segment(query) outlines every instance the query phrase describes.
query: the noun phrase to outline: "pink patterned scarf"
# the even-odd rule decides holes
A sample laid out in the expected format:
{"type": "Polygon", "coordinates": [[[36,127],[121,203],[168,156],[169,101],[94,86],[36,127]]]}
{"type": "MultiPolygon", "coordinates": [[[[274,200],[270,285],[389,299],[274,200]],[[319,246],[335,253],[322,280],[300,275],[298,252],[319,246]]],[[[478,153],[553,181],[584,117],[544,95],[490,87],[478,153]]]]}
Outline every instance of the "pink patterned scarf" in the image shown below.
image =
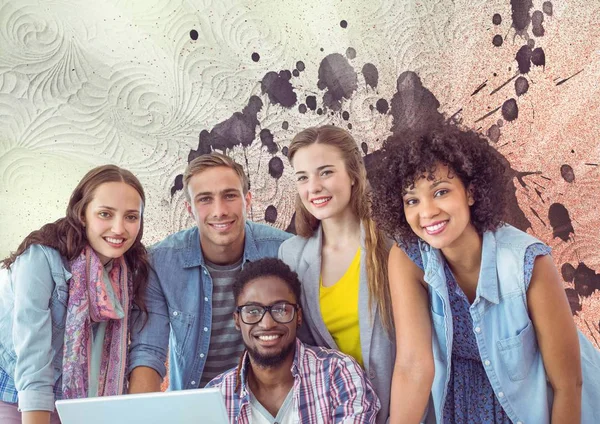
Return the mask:
{"type": "Polygon", "coordinates": [[[113,266],[109,274],[110,283],[117,299],[123,308],[124,316],[121,320],[107,294],[107,287],[103,277],[104,267],[93,249],[88,245],[71,264],[72,279],[69,284],[69,295],[66,320],[63,356],[62,388],[64,398],[69,399],[87,397],[92,343],[92,322],[108,321],[102,352],[99,376],[98,396],[122,395],[125,381],[126,356],[128,347],[128,319],[131,306],[132,290],[132,282],[124,257],[113,259],[113,266]]]}

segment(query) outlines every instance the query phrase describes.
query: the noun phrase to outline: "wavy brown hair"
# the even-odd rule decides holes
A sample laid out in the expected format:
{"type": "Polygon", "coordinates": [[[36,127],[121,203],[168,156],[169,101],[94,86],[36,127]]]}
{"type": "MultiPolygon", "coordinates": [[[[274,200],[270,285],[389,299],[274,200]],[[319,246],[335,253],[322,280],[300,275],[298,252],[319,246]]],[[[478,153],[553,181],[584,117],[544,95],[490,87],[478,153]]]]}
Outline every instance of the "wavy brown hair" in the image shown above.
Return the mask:
{"type": "MultiPolygon", "coordinates": [[[[289,162],[293,164],[294,155],[301,149],[313,144],[322,144],[332,146],[339,150],[345,163],[346,170],[351,180],[355,182],[351,189],[349,206],[360,220],[365,232],[366,264],[370,302],[375,301],[379,307],[381,323],[388,333],[392,335],[391,302],[387,274],[387,265],[388,251],[386,239],[382,232],[376,227],[375,223],[371,218],[371,202],[370,191],[363,159],[357,144],[351,135],[344,129],[330,125],[308,128],[297,134],[293,139],[288,149],[289,162]]],[[[304,206],[298,194],[296,200],[295,228],[298,235],[307,238],[313,236],[320,223],[304,206]]]]}
{"type": "MultiPolygon", "coordinates": [[[[1,262],[4,267],[8,269],[21,254],[34,244],[44,245],[55,249],[69,261],[74,260],[81,252],[88,243],[84,223],[85,212],[88,205],[93,198],[95,190],[103,183],[116,182],[123,182],[134,188],[140,196],[145,207],[145,195],[141,183],[131,172],[114,165],[103,165],[90,170],[79,183],[71,195],[66,211],[66,216],[46,225],[30,233],[21,243],[15,252],[1,262]]],[[[141,241],[143,234],[143,217],[140,224],[140,230],[132,246],[124,255],[128,268],[132,275],[134,299],[133,300],[142,311],[146,312],[144,296],[149,270],[149,264],[146,250],[141,241]]]]}

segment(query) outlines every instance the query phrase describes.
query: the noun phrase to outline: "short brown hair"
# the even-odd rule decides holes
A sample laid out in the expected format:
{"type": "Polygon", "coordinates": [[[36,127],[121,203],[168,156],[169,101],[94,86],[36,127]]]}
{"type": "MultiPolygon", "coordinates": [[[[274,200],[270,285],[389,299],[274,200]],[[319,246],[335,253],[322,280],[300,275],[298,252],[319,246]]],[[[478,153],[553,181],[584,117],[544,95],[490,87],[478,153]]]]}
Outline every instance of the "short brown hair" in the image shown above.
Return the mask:
{"type": "Polygon", "coordinates": [[[204,154],[192,160],[187,166],[183,175],[183,185],[186,198],[189,202],[191,200],[188,189],[189,182],[192,177],[208,169],[216,167],[226,167],[234,170],[240,179],[244,196],[248,193],[250,187],[249,180],[242,166],[226,155],[216,152],[210,152],[212,153],[204,154]]]}

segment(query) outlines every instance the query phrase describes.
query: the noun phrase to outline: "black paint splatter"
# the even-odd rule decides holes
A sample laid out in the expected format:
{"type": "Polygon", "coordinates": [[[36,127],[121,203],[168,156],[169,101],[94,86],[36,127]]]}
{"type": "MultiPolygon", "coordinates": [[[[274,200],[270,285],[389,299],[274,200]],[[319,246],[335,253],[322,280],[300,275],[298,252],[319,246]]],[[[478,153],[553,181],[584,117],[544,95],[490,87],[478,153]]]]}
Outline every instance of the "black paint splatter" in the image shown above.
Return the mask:
{"type": "Polygon", "coordinates": [[[527,44],[532,50],[535,46],[535,39],[533,38],[529,38],[531,39],[527,40],[527,44]]]}
{"type": "Polygon", "coordinates": [[[287,130],[288,130],[289,126],[289,123],[287,121],[283,121],[282,125],[282,129],[287,130]]]}
{"type": "Polygon", "coordinates": [[[304,104],[300,104],[298,108],[298,110],[301,114],[305,114],[307,111],[307,106],[304,104]]]}
{"type": "Polygon", "coordinates": [[[558,237],[565,242],[569,240],[570,234],[574,234],[574,231],[569,213],[565,206],[559,203],[555,203],[550,206],[548,214],[549,221],[553,229],[553,238],[558,237]]]}
{"type": "Polygon", "coordinates": [[[348,47],[346,51],[346,57],[351,60],[356,58],[356,51],[354,48],[350,47],[348,47]]]}
{"type": "Polygon", "coordinates": [[[578,292],[574,289],[568,288],[569,289],[565,289],[565,293],[566,293],[570,308],[573,315],[582,310],[582,307],[580,299],[578,292]]]}
{"type": "Polygon", "coordinates": [[[495,124],[494,124],[488,129],[487,134],[488,137],[492,142],[497,143],[501,135],[501,132],[499,127],[495,124]]]}
{"type": "Polygon", "coordinates": [[[254,52],[255,53],[252,53],[251,57],[254,62],[258,62],[260,59],[260,55],[258,53],[254,52]]]}
{"type": "Polygon", "coordinates": [[[346,58],[338,53],[334,53],[325,57],[321,62],[318,72],[318,80],[317,85],[319,89],[323,90],[327,89],[323,96],[323,104],[327,107],[335,111],[341,110],[341,100],[344,98],[349,99],[357,89],[358,83],[357,74],[346,58]]]}
{"type": "Polygon", "coordinates": [[[515,30],[518,35],[524,36],[531,20],[530,13],[530,9],[533,8],[533,4],[532,0],[510,0],[511,6],[512,26],[515,30]]]}
{"type": "Polygon", "coordinates": [[[529,84],[528,80],[524,77],[523,76],[519,76],[515,81],[515,91],[517,96],[520,96],[526,93],[528,93],[527,92],[529,88],[529,84]]]}
{"type": "Polygon", "coordinates": [[[572,167],[567,164],[563,164],[561,167],[561,175],[565,181],[569,183],[573,183],[575,181],[575,177],[574,172],[572,167]]]}
{"type": "Polygon", "coordinates": [[[517,103],[515,99],[512,98],[505,101],[502,106],[502,115],[505,120],[511,122],[518,118],[518,113],[519,111],[517,103]]]}
{"type": "Polygon", "coordinates": [[[270,159],[268,166],[269,171],[269,173],[273,178],[278,179],[282,176],[284,168],[284,166],[283,162],[279,157],[275,156],[270,159]]]}
{"type": "Polygon", "coordinates": [[[350,114],[349,116],[349,112],[345,111],[343,111],[342,116],[343,119],[347,121],[348,119],[349,121],[350,114]]]}
{"type": "Polygon", "coordinates": [[[297,69],[295,69],[292,71],[292,75],[295,77],[299,77],[300,73],[297,69]]]}
{"type": "Polygon", "coordinates": [[[323,114],[323,110],[322,108],[318,108],[317,111],[317,115],[321,115],[323,114]]]}
{"type": "Polygon", "coordinates": [[[361,145],[361,149],[365,155],[368,153],[368,146],[366,142],[362,142],[361,145]]]}
{"type": "Polygon", "coordinates": [[[271,154],[275,154],[278,150],[278,146],[275,144],[273,135],[269,129],[262,129],[260,132],[260,137],[262,145],[267,147],[268,152],[271,154]]]}
{"type": "Polygon", "coordinates": [[[242,112],[236,112],[228,119],[215,125],[211,131],[202,130],[199,136],[199,144],[197,150],[191,150],[188,156],[188,163],[197,157],[203,154],[209,153],[214,150],[220,150],[224,152],[228,149],[230,149],[237,145],[247,147],[254,141],[256,133],[256,128],[259,124],[257,116],[258,112],[262,109],[263,103],[259,97],[255,96],[251,96],[247,105],[242,112]]]}
{"type": "Polygon", "coordinates": [[[305,66],[304,62],[300,61],[297,61],[296,65],[296,69],[300,72],[303,72],[305,70],[305,66]]]}
{"type": "Polygon", "coordinates": [[[553,6],[552,2],[548,1],[545,1],[542,6],[542,9],[545,14],[549,16],[552,16],[553,14],[553,6]]]}
{"type": "Polygon", "coordinates": [[[593,294],[596,290],[600,290],[600,275],[593,270],[588,267],[584,262],[580,262],[575,270],[574,279],[574,285],[575,289],[580,296],[584,297],[588,297],[593,294]]]}
{"type": "Polygon", "coordinates": [[[387,113],[388,109],[389,109],[389,105],[387,100],[382,98],[383,99],[379,99],[376,103],[376,108],[379,113],[383,114],[387,113]]]}
{"type": "Polygon", "coordinates": [[[173,187],[171,189],[171,195],[172,197],[175,193],[176,192],[183,189],[183,176],[184,175],[180,174],[176,176],[173,187]]]}
{"type": "Polygon", "coordinates": [[[393,117],[391,132],[395,135],[401,135],[406,132],[422,133],[444,122],[444,115],[438,111],[440,103],[430,90],[424,87],[420,78],[415,72],[409,71],[402,72],[397,80],[397,91],[393,96],[391,100],[391,113],[393,117]]]}
{"type": "Polygon", "coordinates": [[[341,22],[340,20],[340,26],[345,29],[346,27],[347,29],[348,24],[346,20],[342,20],[341,22]]]}
{"type": "Polygon", "coordinates": [[[516,59],[518,64],[519,72],[524,75],[530,71],[531,65],[532,49],[527,45],[523,45],[519,50],[516,55],[516,59]]]}
{"type": "Polygon", "coordinates": [[[492,19],[492,23],[495,25],[500,25],[502,22],[502,18],[500,14],[497,13],[493,15],[492,19]]]}
{"type": "Polygon", "coordinates": [[[498,47],[502,46],[503,42],[503,37],[500,35],[498,34],[493,37],[492,42],[494,46],[498,47]]]}
{"type": "Polygon", "coordinates": [[[374,89],[378,86],[378,78],[379,77],[377,68],[372,63],[366,63],[362,69],[362,73],[365,79],[367,85],[374,89]]]}
{"type": "Polygon", "coordinates": [[[197,31],[197,30],[194,29],[190,31],[190,38],[195,41],[196,40],[197,40],[199,35],[197,31]]]}
{"type": "Polygon", "coordinates": [[[278,214],[277,208],[274,205],[270,205],[266,208],[265,213],[265,221],[272,224],[276,222],[278,214]]]}
{"type": "Polygon", "coordinates": [[[314,111],[315,110],[316,110],[317,103],[316,100],[316,96],[312,96],[312,95],[306,97],[306,104],[309,109],[314,111]]]}
{"type": "Polygon", "coordinates": [[[575,276],[575,269],[572,264],[568,263],[566,263],[562,265],[561,270],[561,274],[565,282],[573,282],[573,280],[575,276]]]}
{"type": "Polygon", "coordinates": [[[347,126],[348,129],[351,130],[352,130],[353,127],[351,123],[348,123],[347,126]]]}
{"type": "Polygon", "coordinates": [[[279,104],[284,107],[289,108],[296,104],[297,98],[294,88],[290,82],[291,78],[291,72],[284,70],[278,73],[273,71],[266,73],[261,82],[261,90],[263,94],[267,93],[270,101],[274,105],[279,104]]]}
{"type": "Polygon", "coordinates": [[[544,15],[541,11],[537,10],[532,14],[531,23],[532,21],[532,30],[533,34],[537,37],[541,37],[545,35],[545,30],[543,26],[544,16],[544,15]]]}
{"type": "Polygon", "coordinates": [[[533,49],[531,56],[531,61],[534,65],[539,66],[545,66],[545,54],[544,50],[540,47],[533,49]]]}
{"type": "Polygon", "coordinates": [[[287,157],[288,153],[288,147],[286,146],[285,145],[282,149],[282,154],[287,157]]]}

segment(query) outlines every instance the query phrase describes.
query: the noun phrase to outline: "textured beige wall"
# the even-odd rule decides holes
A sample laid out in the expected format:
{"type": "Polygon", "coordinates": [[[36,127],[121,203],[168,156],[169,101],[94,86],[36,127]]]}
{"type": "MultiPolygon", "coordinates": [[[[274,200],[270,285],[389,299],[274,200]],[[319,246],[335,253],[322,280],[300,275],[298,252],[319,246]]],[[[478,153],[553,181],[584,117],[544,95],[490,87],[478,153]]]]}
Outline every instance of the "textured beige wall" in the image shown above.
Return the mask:
{"type": "Polygon", "coordinates": [[[178,179],[190,156],[211,148],[223,148],[247,167],[254,193],[253,219],[287,229],[292,215],[294,187],[284,149],[297,130],[330,122],[348,127],[369,155],[392,133],[445,115],[488,134],[515,171],[514,222],[551,245],[580,328],[599,344],[600,338],[600,266],[598,192],[600,177],[600,84],[600,1],[461,0],[384,1],[335,0],[269,1],[67,0],[0,0],[0,256],[6,255],[30,231],[63,215],[68,195],[82,175],[93,166],[109,162],[124,166],[138,175],[148,193],[145,242],[150,243],[191,224],[185,213],[178,179]]]}

